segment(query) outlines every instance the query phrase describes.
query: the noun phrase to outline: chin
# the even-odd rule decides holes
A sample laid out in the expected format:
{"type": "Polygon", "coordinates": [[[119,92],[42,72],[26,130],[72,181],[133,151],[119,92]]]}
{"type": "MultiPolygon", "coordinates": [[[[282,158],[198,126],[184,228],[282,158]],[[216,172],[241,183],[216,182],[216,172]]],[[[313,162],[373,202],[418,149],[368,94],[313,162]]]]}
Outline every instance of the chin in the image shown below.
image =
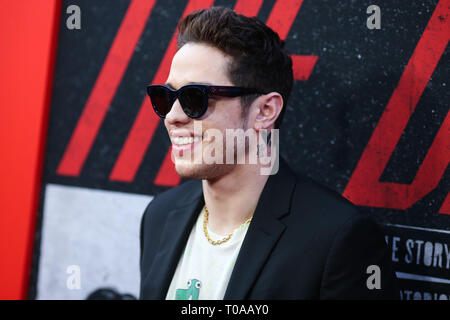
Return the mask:
{"type": "Polygon", "coordinates": [[[216,179],[226,174],[232,170],[231,165],[219,164],[195,164],[191,162],[179,161],[175,161],[175,169],[178,174],[183,178],[190,179],[203,180],[216,179]]]}

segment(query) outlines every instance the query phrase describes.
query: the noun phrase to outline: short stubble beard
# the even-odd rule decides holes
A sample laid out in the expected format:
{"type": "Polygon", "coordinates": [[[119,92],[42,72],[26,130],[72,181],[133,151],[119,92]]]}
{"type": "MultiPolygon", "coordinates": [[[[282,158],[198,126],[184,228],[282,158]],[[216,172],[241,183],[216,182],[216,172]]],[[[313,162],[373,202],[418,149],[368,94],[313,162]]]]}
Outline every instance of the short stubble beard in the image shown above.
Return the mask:
{"type": "MultiPolygon", "coordinates": [[[[233,171],[236,167],[238,165],[236,160],[238,146],[233,143],[234,147],[234,160],[232,164],[226,164],[226,152],[225,148],[227,144],[223,140],[223,159],[222,163],[215,163],[209,164],[202,161],[199,163],[195,163],[194,159],[175,160],[175,170],[181,178],[200,180],[217,180],[233,171]]],[[[241,119],[240,127],[245,131],[247,130],[248,112],[245,112],[244,116],[241,119]]],[[[249,147],[248,140],[245,138],[245,157],[247,157],[249,152],[249,147]]],[[[221,133],[226,141],[226,135],[225,132],[221,133]]],[[[202,144],[202,154],[206,148],[202,144]]]]}

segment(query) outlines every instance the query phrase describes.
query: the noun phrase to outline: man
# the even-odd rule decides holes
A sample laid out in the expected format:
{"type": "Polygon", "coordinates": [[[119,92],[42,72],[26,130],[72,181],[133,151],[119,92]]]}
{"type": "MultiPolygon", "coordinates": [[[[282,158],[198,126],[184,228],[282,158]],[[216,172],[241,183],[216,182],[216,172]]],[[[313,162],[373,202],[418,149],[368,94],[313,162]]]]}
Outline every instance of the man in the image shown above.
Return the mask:
{"type": "Polygon", "coordinates": [[[249,162],[252,155],[260,156],[261,151],[273,154],[274,139],[270,139],[266,149],[245,140],[245,156],[233,154],[232,161],[202,161],[209,155],[221,160],[230,149],[222,150],[229,129],[240,129],[258,133],[279,128],[293,83],[292,61],[283,49],[284,44],[276,33],[255,18],[248,18],[225,8],[215,7],[190,14],[179,23],[178,50],[174,57],[166,84],[149,86],[148,93],[156,113],[163,118],[172,143],[173,159],[177,173],[182,177],[193,179],[154,197],[145,211],[141,226],[141,299],[386,299],[399,298],[388,250],[381,232],[373,221],[357,212],[354,206],[339,195],[304,177],[296,177],[284,160],[279,159],[279,168],[272,171],[272,175],[261,174],[262,164],[249,162]],[[196,161],[191,154],[200,154],[201,161],[196,161]]]}

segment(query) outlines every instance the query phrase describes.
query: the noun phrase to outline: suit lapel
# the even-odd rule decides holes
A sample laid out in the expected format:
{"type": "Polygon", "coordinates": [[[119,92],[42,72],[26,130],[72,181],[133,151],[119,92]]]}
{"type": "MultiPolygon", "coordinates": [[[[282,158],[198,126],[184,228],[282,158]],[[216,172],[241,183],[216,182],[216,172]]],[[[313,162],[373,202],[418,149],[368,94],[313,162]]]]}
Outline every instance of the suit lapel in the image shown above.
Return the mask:
{"type": "Polygon", "coordinates": [[[146,279],[152,279],[145,282],[149,284],[146,295],[150,299],[165,299],[166,294],[178,262],[189,236],[198,214],[204,203],[201,180],[185,198],[188,201],[180,201],[178,207],[170,211],[167,218],[156,255],[151,267],[147,275],[146,279]]]}
{"type": "Polygon", "coordinates": [[[286,227],[278,220],[288,213],[290,209],[291,198],[295,183],[295,177],[287,165],[281,157],[280,159],[280,166],[277,174],[269,177],[259,199],[254,215],[239,253],[225,294],[224,299],[240,300],[245,299],[275,245],[286,227]]]}

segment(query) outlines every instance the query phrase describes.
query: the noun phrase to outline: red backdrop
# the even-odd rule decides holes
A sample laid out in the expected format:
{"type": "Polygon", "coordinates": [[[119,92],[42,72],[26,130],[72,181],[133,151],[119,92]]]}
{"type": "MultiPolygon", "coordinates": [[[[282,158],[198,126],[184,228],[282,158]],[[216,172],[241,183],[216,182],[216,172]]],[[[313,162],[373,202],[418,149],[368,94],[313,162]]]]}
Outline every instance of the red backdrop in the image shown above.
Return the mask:
{"type": "Polygon", "coordinates": [[[0,85],[0,148],[1,152],[0,169],[0,299],[26,299],[34,232],[34,227],[41,182],[42,167],[46,136],[46,127],[52,84],[53,66],[61,4],[56,0],[9,1],[2,0],[0,14],[0,42],[2,46],[0,53],[0,68],[1,72],[0,85]]]}

